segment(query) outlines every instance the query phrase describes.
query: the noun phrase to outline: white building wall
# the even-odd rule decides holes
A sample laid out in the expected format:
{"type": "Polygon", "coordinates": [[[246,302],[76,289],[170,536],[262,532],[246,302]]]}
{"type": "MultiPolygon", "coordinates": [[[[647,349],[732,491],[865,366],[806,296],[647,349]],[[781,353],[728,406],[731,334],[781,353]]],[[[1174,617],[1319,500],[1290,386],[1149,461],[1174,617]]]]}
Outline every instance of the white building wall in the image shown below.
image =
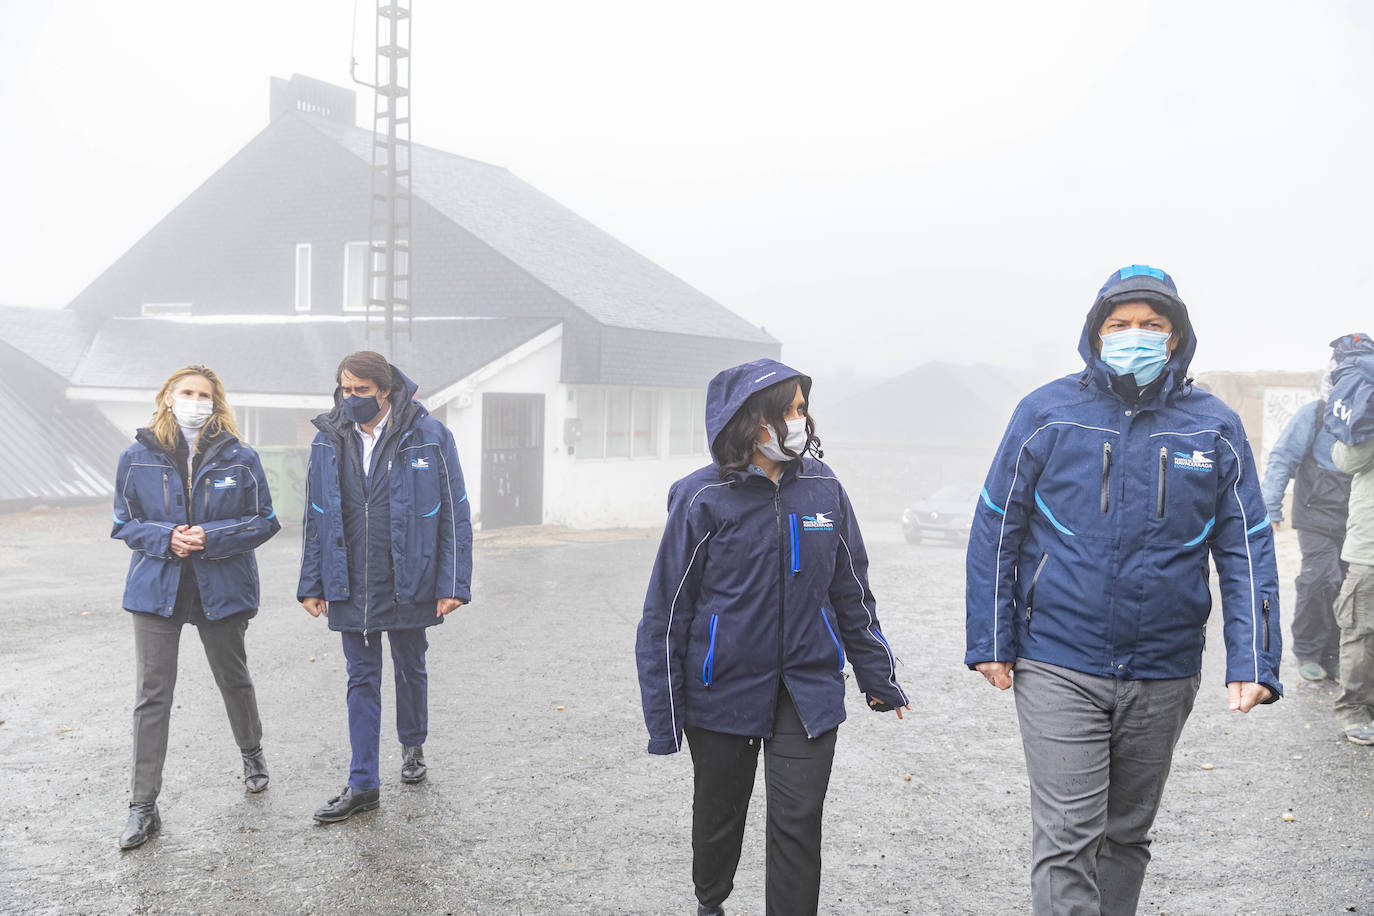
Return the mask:
{"type": "Polygon", "coordinates": [[[561,383],[561,336],[549,335],[533,350],[495,364],[451,389],[436,393],[436,399],[445,401],[435,412],[454,433],[474,518],[480,520],[482,483],[482,395],[488,393],[543,394],[544,398],[543,523],[583,528],[660,526],[665,520],[667,491],[671,483],[708,462],[707,456],[666,456],[669,439],[667,410],[659,409],[659,457],[583,459],[564,443],[565,420],[577,417],[577,406],[570,387],[561,383]]]}
{"type": "Polygon", "coordinates": [[[118,429],[132,439],[138,429],[147,426],[153,414],[152,395],[145,402],[139,403],[100,402],[96,404],[99,411],[118,429]]]}

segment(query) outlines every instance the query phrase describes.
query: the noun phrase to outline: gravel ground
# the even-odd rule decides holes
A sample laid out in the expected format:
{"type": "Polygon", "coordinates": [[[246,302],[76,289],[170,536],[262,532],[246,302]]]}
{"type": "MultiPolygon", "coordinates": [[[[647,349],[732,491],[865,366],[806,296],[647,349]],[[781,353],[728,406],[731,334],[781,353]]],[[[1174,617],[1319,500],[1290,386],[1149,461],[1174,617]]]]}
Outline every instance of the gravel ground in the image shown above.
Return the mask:
{"type": "MultiPolygon", "coordinates": [[[[233,913],[686,914],[694,912],[689,875],[690,762],[686,754],[654,759],[645,753],[633,659],[634,629],[658,534],[530,529],[479,535],[475,603],[432,633],[430,779],[417,787],[401,785],[388,690],[384,698],[382,807],[343,824],[317,827],[309,814],[346,781],[347,750],[342,657],[337,638],[293,600],[299,531],[288,528],[259,552],[265,602],[247,637],[265,725],[271,789],[245,797],[236,750],[197,638],[185,634],[158,836],[138,850],[121,854],[115,841],[126,816],[132,671],[132,628],[119,605],[128,548],[110,539],[104,507],[0,516],[0,575],[5,587],[0,648],[0,911],[32,913],[233,913]]],[[[1028,796],[1012,701],[962,668],[962,549],[907,546],[887,522],[869,531],[875,593],[915,709],[906,721],[872,714],[851,694],[827,805],[822,912],[838,914],[985,914],[1028,911],[1028,796]]],[[[1299,684],[1291,657],[1286,667],[1287,699],[1246,716],[1226,712],[1219,650],[1207,656],[1203,690],[1176,753],[1140,909],[1141,914],[1374,914],[1374,750],[1343,743],[1330,709],[1329,684],[1299,684]]],[[[762,779],[729,914],[763,914],[762,779]]],[[[1287,531],[1280,538],[1289,608],[1297,544],[1287,531]]]]}

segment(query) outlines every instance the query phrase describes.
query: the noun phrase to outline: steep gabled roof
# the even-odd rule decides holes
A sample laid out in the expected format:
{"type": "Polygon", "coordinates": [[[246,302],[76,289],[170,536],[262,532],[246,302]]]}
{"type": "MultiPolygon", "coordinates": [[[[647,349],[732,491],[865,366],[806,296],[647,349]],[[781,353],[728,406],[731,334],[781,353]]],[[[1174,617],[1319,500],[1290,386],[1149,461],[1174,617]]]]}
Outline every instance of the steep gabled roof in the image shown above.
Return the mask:
{"type": "Polygon", "coordinates": [[[0,306],[0,341],[64,379],[70,377],[94,335],[98,321],[69,310],[5,306],[0,306]]]}
{"type": "MultiPolygon", "coordinates": [[[[111,318],[104,323],[71,380],[77,387],[158,389],[171,372],[184,365],[203,364],[217,371],[230,394],[325,395],[332,391],[338,362],[349,353],[366,349],[385,350],[380,321],[372,319],[370,335],[362,317],[292,316],[223,316],[174,318],[111,318]]],[[[559,323],[557,318],[419,318],[413,322],[413,336],[406,337],[401,323],[391,361],[419,384],[422,399],[467,376],[559,323]]]]}
{"type": "MultiPolygon", "coordinates": [[[[777,344],[770,335],[622,243],[505,169],[421,145],[414,145],[412,161],[414,195],[419,198],[600,323],[625,328],[777,344]]],[[[305,115],[290,114],[305,121],[369,164],[373,143],[371,132],[305,115]]]]}

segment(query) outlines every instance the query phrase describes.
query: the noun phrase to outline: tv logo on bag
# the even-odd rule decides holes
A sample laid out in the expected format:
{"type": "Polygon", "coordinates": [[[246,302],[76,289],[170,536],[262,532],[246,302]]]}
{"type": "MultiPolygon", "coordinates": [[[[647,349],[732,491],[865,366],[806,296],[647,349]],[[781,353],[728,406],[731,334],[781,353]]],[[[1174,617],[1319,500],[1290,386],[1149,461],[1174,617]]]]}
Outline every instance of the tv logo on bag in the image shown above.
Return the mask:
{"type": "Polygon", "coordinates": [[[830,531],[834,529],[834,521],[827,517],[827,513],[823,512],[819,512],[812,516],[803,516],[802,521],[803,529],[809,531],[830,531]]]}
{"type": "Polygon", "coordinates": [[[1207,472],[1213,470],[1215,461],[1202,451],[1194,450],[1191,454],[1183,452],[1175,452],[1174,463],[1174,468],[1197,470],[1207,472]]]}
{"type": "Polygon", "coordinates": [[[1350,405],[1342,403],[1342,399],[1338,398],[1333,403],[1331,414],[1341,421],[1348,423],[1352,413],[1352,409],[1350,405]]]}

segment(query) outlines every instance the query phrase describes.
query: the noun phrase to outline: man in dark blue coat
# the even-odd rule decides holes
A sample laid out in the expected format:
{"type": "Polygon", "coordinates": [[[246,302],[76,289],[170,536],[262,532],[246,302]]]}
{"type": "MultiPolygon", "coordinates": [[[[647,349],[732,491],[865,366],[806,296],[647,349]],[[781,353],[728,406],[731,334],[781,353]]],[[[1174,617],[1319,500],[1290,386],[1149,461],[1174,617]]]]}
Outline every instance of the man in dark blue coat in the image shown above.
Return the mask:
{"type": "Polygon", "coordinates": [[[972,526],[967,559],[967,663],[1000,690],[1013,686],[1032,795],[1032,902],[1035,914],[1134,914],[1149,857],[1150,830],[1159,805],[1173,750],[1198,690],[1206,623],[1211,607],[1208,555],[1215,561],[1222,600],[1229,708],[1242,712],[1279,698],[1281,643],[1273,534],[1240,418],[1217,398],[1191,388],[1186,370],[1197,343],[1184,305],[1166,272],[1135,264],[1111,274],[1088,314],[1079,347],[1086,370],[1042,386],[1019,403],[988,474],[972,526]]]}
{"type": "Polygon", "coordinates": [[[394,667],[397,732],[403,751],[401,778],[406,783],[420,782],[427,773],[422,747],[427,736],[426,628],[443,622],[444,616],[470,601],[471,530],[467,497],[453,435],[413,398],[418,387],[376,352],[362,351],[346,357],[338,368],[334,408],[313,420],[317,429],[309,464],[298,599],[312,616],[326,615],[331,629],[341,631],[349,678],[347,695],[352,761],[347,786],[313,815],[321,823],[335,822],[378,806],[382,652],[381,633],[387,633],[394,667]]]}

